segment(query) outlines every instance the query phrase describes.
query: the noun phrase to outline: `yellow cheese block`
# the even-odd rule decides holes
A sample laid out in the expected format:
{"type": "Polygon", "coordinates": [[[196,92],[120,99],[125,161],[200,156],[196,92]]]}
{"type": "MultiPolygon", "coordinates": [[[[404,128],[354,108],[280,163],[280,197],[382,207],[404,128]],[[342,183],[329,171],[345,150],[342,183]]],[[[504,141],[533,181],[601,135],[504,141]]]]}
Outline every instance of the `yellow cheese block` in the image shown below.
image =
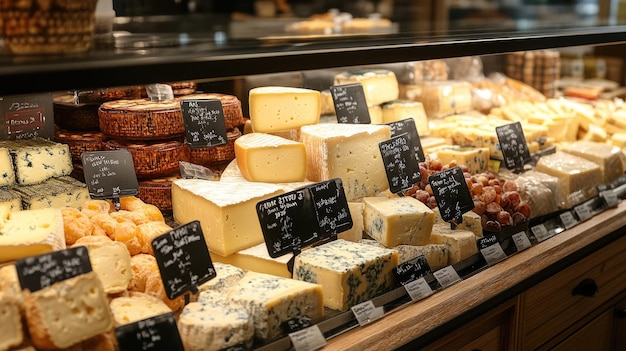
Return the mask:
{"type": "Polygon", "coordinates": [[[479,252],[478,251],[476,240],[476,236],[471,231],[463,230],[452,230],[449,224],[437,224],[433,226],[431,236],[431,243],[436,244],[445,244],[449,246],[449,264],[453,264],[461,261],[479,252]]]}
{"type": "Polygon", "coordinates": [[[488,148],[461,147],[463,148],[444,148],[436,151],[437,158],[441,160],[443,165],[456,161],[456,165],[465,165],[468,167],[469,173],[475,174],[485,172],[487,171],[490,158],[490,153],[488,148]]]}
{"type": "Polygon", "coordinates": [[[382,105],[383,119],[383,123],[389,123],[411,118],[414,120],[417,131],[420,137],[429,135],[430,133],[428,121],[422,102],[413,101],[397,100],[395,101],[389,102],[382,105]]]}
{"type": "Polygon", "coordinates": [[[337,237],[348,241],[357,242],[363,238],[364,226],[364,219],[363,215],[364,209],[364,204],[361,202],[349,202],[348,207],[353,223],[352,228],[346,231],[339,233],[337,237]]]}
{"type": "Polygon", "coordinates": [[[133,293],[133,296],[122,296],[114,298],[110,301],[110,308],[113,315],[114,321],[116,327],[138,321],[170,312],[172,311],[163,301],[158,298],[151,295],[140,293],[133,293]]]}
{"type": "Polygon", "coordinates": [[[273,135],[262,133],[251,133],[240,136],[235,142],[235,153],[238,166],[243,176],[249,181],[275,183],[288,182],[297,182],[304,181],[306,174],[306,168],[307,164],[306,151],[304,144],[273,135]]]}
{"type": "MultiPolygon", "coordinates": [[[[476,237],[483,237],[483,232],[482,225],[481,216],[473,211],[468,211],[462,215],[462,222],[455,227],[455,230],[467,230],[473,232],[476,237]]],[[[441,217],[439,209],[436,208],[432,210],[435,214],[435,224],[444,224],[450,227],[449,223],[445,222],[441,217]]]]}
{"type": "Polygon", "coordinates": [[[398,99],[399,95],[399,88],[396,76],[392,71],[384,70],[353,70],[351,71],[341,72],[334,77],[334,84],[339,85],[357,83],[362,84],[366,101],[368,106],[377,105],[398,99]]]}
{"type": "Polygon", "coordinates": [[[622,162],[623,155],[621,149],[617,147],[601,142],[583,141],[578,141],[567,145],[562,148],[562,151],[581,157],[597,164],[600,168],[602,172],[602,183],[608,183],[618,178],[624,174],[624,166],[622,162]]]}
{"type": "Polygon", "coordinates": [[[195,220],[199,220],[208,246],[211,251],[223,256],[227,256],[241,250],[254,246],[264,241],[256,210],[257,202],[284,193],[284,188],[278,185],[266,183],[251,183],[214,181],[194,179],[179,179],[172,182],[172,208],[174,219],[179,223],[187,223],[195,220]]]}
{"type": "Polygon", "coordinates": [[[62,214],[60,209],[40,209],[33,210],[10,212],[5,212],[0,225],[0,262],[11,261],[30,256],[41,254],[66,248],[62,214]]]}
{"type": "Polygon", "coordinates": [[[265,243],[262,243],[226,256],[215,254],[211,255],[212,261],[220,263],[227,264],[246,270],[269,274],[282,277],[290,278],[292,276],[287,267],[288,261],[294,256],[291,253],[275,258],[270,257],[265,243]]]}
{"type": "Polygon", "coordinates": [[[2,326],[0,329],[0,350],[11,350],[22,343],[24,339],[24,335],[22,323],[22,318],[19,306],[15,300],[6,296],[0,292],[0,325],[2,326]]]}
{"type": "Polygon", "coordinates": [[[296,129],[304,125],[317,124],[319,120],[321,107],[321,101],[320,92],[315,90],[299,88],[272,86],[262,87],[254,88],[249,91],[249,108],[251,124],[254,131],[264,133],[296,129]]]}

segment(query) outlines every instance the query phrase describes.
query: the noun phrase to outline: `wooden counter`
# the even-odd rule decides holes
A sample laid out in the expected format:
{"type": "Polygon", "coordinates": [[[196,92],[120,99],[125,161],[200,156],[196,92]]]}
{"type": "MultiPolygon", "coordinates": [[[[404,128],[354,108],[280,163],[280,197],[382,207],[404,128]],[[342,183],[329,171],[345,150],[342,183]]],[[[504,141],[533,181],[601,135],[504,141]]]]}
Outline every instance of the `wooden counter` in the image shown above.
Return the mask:
{"type": "Polygon", "coordinates": [[[328,340],[328,345],[322,350],[388,350],[397,348],[417,339],[420,345],[434,341],[479,316],[490,311],[502,303],[513,298],[527,289],[626,234],[626,201],[622,201],[617,208],[607,210],[593,218],[540,243],[450,287],[407,307],[393,311],[380,320],[363,327],[358,327],[328,340]]]}

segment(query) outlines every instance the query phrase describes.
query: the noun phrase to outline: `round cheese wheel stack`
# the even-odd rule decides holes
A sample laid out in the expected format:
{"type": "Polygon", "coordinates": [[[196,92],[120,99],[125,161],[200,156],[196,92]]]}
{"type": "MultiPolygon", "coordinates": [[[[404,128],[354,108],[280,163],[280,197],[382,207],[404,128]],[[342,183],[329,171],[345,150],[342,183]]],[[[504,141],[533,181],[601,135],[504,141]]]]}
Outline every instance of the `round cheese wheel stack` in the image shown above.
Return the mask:
{"type": "Polygon", "coordinates": [[[159,102],[151,101],[147,99],[136,99],[134,100],[121,100],[106,102],[101,105],[98,111],[100,128],[105,134],[115,138],[131,140],[149,140],[170,139],[182,136],[185,132],[181,108],[178,100],[171,100],[159,102]]]}
{"type": "Polygon", "coordinates": [[[137,196],[145,202],[156,206],[161,210],[171,210],[172,206],[171,197],[172,180],[179,178],[178,176],[172,176],[172,177],[143,180],[139,181],[139,192],[137,196]]]}
{"type": "Polygon", "coordinates": [[[187,145],[179,141],[149,142],[133,142],[118,140],[110,140],[105,143],[105,150],[110,150],[125,149],[129,151],[132,157],[136,174],[138,178],[146,178],[166,176],[176,173],[179,169],[179,161],[190,161],[190,151],[187,145]]]}
{"type": "Polygon", "coordinates": [[[243,114],[240,100],[236,96],[232,95],[217,93],[204,93],[202,94],[193,94],[180,97],[179,100],[202,100],[215,99],[220,100],[222,105],[226,129],[229,130],[237,127],[243,124],[243,114]]]}
{"type": "Polygon", "coordinates": [[[53,98],[53,106],[54,120],[55,124],[64,129],[74,131],[95,131],[99,130],[99,123],[98,112],[99,104],[76,103],[76,98],[74,94],[64,94],[53,98]]]}
{"type": "Polygon", "coordinates": [[[191,154],[190,158],[192,163],[208,166],[215,164],[226,163],[235,159],[235,152],[234,147],[235,141],[242,135],[238,128],[234,128],[227,131],[227,136],[228,140],[227,144],[212,147],[192,148],[190,154],[191,154]]]}
{"type": "Polygon", "coordinates": [[[61,143],[68,144],[73,162],[81,162],[81,156],[83,152],[87,152],[104,150],[104,144],[107,138],[102,132],[76,132],[59,129],[55,131],[55,141],[61,143]]]}

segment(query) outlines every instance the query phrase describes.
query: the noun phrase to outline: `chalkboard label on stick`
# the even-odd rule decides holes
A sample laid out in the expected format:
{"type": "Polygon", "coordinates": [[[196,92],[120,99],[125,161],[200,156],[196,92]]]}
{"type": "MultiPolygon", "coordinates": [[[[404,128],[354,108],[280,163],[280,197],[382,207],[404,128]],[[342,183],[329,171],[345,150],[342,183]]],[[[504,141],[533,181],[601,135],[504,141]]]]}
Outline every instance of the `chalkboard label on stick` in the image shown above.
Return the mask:
{"type": "Polygon", "coordinates": [[[416,183],[420,181],[421,177],[419,165],[412,143],[412,138],[409,132],[393,137],[389,140],[379,143],[379,147],[382,157],[389,185],[389,190],[393,193],[398,193],[410,188],[416,183]]]}
{"type": "Polygon", "coordinates": [[[441,214],[442,219],[447,222],[455,221],[459,225],[462,221],[462,215],[467,212],[473,210],[474,206],[473,200],[465,179],[463,172],[459,166],[458,166],[430,175],[428,181],[431,186],[436,202],[441,214]]]}
{"type": "Polygon", "coordinates": [[[338,123],[355,124],[370,124],[371,122],[369,111],[364,92],[363,87],[361,83],[348,84],[331,86],[330,89],[334,105],[338,123]]]}
{"type": "Polygon", "coordinates": [[[520,122],[517,122],[496,127],[496,131],[501,151],[502,151],[505,165],[507,169],[514,169],[522,172],[525,164],[531,160],[531,158],[527,143],[523,131],[522,126],[520,122]]]}
{"type": "Polygon", "coordinates": [[[174,314],[171,312],[139,321],[119,326],[115,330],[115,335],[119,345],[120,351],[157,351],[161,350],[176,351],[184,351],[182,341],[177,326],[174,314]]]}
{"type": "Polygon", "coordinates": [[[415,151],[417,160],[421,162],[425,161],[425,156],[421,145],[421,141],[416,127],[415,120],[411,118],[406,119],[386,124],[389,125],[391,130],[391,137],[393,137],[406,133],[410,134],[412,146],[415,151]]]}
{"type": "Polygon", "coordinates": [[[220,99],[203,99],[199,100],[185,99],[180,102],[186,133],[186,138],[187,142],[191,148],[213,147],[226,144],[228,140],[222,105],[220,99]]]}
{"type": "Polygon", "coordinates": [[[19,281],[22,289],[27,289],[33,292],[46,288],[54,284],[92,271],[92,268],[88,253],[87,247],[83,246],[79,246],[74,248],[52,252],[40,255],[25,258],[16,261],[15,265],[19,281]]]}
{"type": "Polygon", "coordinates": [[[429,273],[431,273],[431,270],[426,258],[424,255],[420,255],[406,262],[400,264],[393,269],[394,274],[401,285],[405,285],[420,278],[425,277],[429,273]]]}
{"type": "Polygon", "coordinates": [[[315,210],[316,215],[322,236],[327,237],[346,231],[352,228],[353,224],[352,218],[349,210],[348,203],[343,186],[342,182],[340,178],[337,178],[315,184],[308,187],[310,191],[315,210]]]}
{"type": "Polygon", "coordinates": [[[118,198],[125,196],[134,196],[138,194],[138,184],[131,153],[127,149],[87,152],[81,154],[86,186],[87,185],[91,198],[102,199],[118,198]]]}
{"type": "Polygon", "coordinates": [[[258,202],[256,208],[258,217],[269,254],[272,258],[276,258],[312,244],[323,239],[317,220],[310,192],[308,188],[302,188],[258,202]]]}
{"type": "Polygon", "coordinates": [[[199,221],[192,221],[153,239],[151,244],[158,264],[166,293],[169,299],[174,299],[188,291],[194,291],[200,285],[216,276],[216,272],[213,266],[202,230],[199,221]]]}

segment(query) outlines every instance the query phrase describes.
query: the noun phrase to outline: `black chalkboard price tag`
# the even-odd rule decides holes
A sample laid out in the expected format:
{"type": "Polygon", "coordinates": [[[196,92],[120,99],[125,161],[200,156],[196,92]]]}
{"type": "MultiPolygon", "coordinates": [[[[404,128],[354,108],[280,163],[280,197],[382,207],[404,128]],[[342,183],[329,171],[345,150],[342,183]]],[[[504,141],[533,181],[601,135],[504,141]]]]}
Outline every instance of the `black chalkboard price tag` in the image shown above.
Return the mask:
{"type": "Polygon", "coordinates": [[[398,193],[410,188],[421,179],[421,174],[419,168],[419,164],[413,147],[411,134],[406,133],[393,137],[389,140],[379,143],[379,148],[381,153],[387,176],[390,190],[393,193],[398,193]]]}
{"type": "Polygon", "coordinates": [[[348,84],[331,86],[330,90],[334,105],[338,123],[355,124],[367,124],[371,123],[368,106],[366,100],[362,84],[358,83],[348,84]]]}
{"type": "Polygon", "coordinates": [[[137,178],[135,172],[132,156],[128,150],[124,149],[117,150],[86,152],[81,155],[86,185],[92,198],[101,199],[119,198],[125,196],[133,196],[137,195],[139,190],[137,178]]]}
{"type": "Polygon", "coordinates": [[[92,268],[88,253],[88,249],[82,245],[74,248],[52,252],[40,255],[25,258],[16,261],[15,265],[19,281],[22,289],[27,289],[33,292],[46,288],[54,284],[92,271],[92,268]]]}
{"type": "Polygon", "coordinates": [[[274,258],[297,251],[301,248],[312,244],[323,239],[318,223],[310,192],[307,187],[289,192],[258,202],[256,206],[257,213],[269,255],[274,258]]]}
{"type": "Polygon", "coordinates": [[[115,335],[119,345],[120,351],[158,351],[162,350],[175,351],[184,351],[184,349],[177,326],[174,314],[171,312],[132,323],[127,324],[120,326],[115,329],[115,335]]]}
{"type": "Polygon", "coordinates": [[[415,124],[415,120],[411,118],[406,119],[386,124],[389,125],[391,130],[391,137],[393,137],[406,133],[410,134],[412,146],[415,151],[417,160],[422,163],[425,159],[425,156],[422,148],[420,138],[415,124]]]}
{"type": "Polygon", "coordinates": [[[186,138],[187,142],[191,148],[213,147],[226,144],[228,141],[223,109],[220,99],[205,99],[199,100],[185,99],[180,102],[186,133],[186,138]]]}
{"type": "Polygon", "coordinates": [[[504,163],[507,169],[514,169],[521,172],[525,164],[531,160],[531,156],[528,147],[523,131],[522,126],[520,122],[517,122],[496,127],[496,131],[500,147],[504,157],[504,163]]]}
{"type": "Polygon", "coordinates": [[[405,285],[420,278],[424,277],[428,274],[432,272],[430,267],[425,256],[424,255],[420,255],[416,257],[393,268],[393,271],[396,278],[401,285],[405,285]]]}
{"type": "Polygon", "coordinates": [[[437,204],[441,214],[442,219],[447,222],[453,221],[459,225],[462,221],[462,214],[474,209],[474,203],[461,168],[458,166],[430,175],[428,181],[431,186],[437,204]]]}
{"type": "Polygon", "coordinates": [[[329,237],[352,228],[353,224],[352,218],[348,207],[348,203],[343,186],[342,182],[340,178],[337,178],[315,184],[308,187],[311,195],[322,237],[329,237]]]}
{"type": "Polygon", "coordinates": [[[189,291],[195,292],[198,286],[208,281],[216,276],[216,272],[213,266],[202,230],[199,221],[192,221],[153,239],[151,244],[158,264],[166,293],[169,299],[173,299],[189,291]]]}

